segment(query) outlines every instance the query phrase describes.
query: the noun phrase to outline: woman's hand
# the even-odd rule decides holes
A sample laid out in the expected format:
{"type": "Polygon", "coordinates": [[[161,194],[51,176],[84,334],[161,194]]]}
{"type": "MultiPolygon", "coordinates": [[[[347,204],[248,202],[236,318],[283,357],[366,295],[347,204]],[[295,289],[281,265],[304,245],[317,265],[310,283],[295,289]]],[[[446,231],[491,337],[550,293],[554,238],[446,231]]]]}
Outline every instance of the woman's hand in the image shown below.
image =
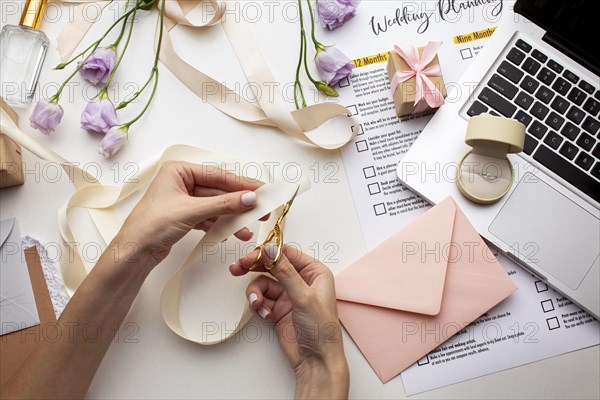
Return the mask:
{"type": "MultiPolygon", "coordinates": [[[[349,374],[343,347],[341,328],[338,317],[333,276],[331,272],[326,266],[309,256],[291,247],[285,246],[280,260],[269,272],[274,276],[260,275],[249,284],[246,293],[251,306],[262,318],[271,320],[274,324],[281,348],[288,358],[296,374],[296,398],[346,398],[348,394],[349,374]]],[[[247,274],[258,253],[253,252],[230,266],[231,273],[237,276],[247,274]]],[[[273,260],[276,252],[276,245],[270,244],[263,249],[263,259],[273,260]]],[[[255,271],[265,271],[263,261],[255,271]]]]}
{"type": "MultiPolygon", "coordinates": [[[[253,208],[256,203],[256,196],[254,192],[261,184],[214,167],[188,163],[171,161],[164,164],[142,198],[126,220],[119,234],[121,242],[133,243],[138,251],[151,254],[157,263],[167,256],[172,246],[192,229],[209,230],[219,215],[239,213],[253,208]]],[[[240,240],[249,240],[253,234],[245,228],[235,234],[240,240]]]]}

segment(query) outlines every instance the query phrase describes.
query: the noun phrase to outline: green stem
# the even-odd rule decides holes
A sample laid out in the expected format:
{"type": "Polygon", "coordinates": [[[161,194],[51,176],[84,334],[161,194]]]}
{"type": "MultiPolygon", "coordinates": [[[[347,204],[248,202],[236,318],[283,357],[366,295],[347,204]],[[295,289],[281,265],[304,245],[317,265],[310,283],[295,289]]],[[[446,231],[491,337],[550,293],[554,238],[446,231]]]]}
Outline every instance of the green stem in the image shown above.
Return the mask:
{"type": "Polygon", "coordinates": [[[299,108],[297,94],[298,90],[300,92],[303,103],[304,108],[305,104],[304,96],[302,88],[299,77],[300,72],[302,64],[303,56],[303,51],[305,39],[301,29],[300,36],[300,46],[298,62],[297,66],[296,71],[294,86],[294,102],[297,110],[299,108]]]}
{"type": "MultiPolygon", "coordinates": [[[[63,69],[79,58],[89,51],[93,47],[95,51],[98,46],[114,28],[114,27],[118,25],[123,19],[128,18],[130,14],[136,10],[132,9],[117,19],[99,39],[94,42],[84,50],[75,56],[70,60],[68,62],[59,64],[59,65],[53,69],[63,69]]],[[[89,54],[88,57],[83,62],[89,58],[89,54]]]]}
{"type": "MultiPolygon", "coordinates": [[[[113,69],[105,85],[101,91],[106,93],[118,68],[120,65],[128,47],[131,39],[133,30],[135,23],[135,17],[137,12],[137,8],[142,0],[137,0],[134,9],[132,16],[132,20],[131,20],[127,38],[123,48],[119,55],[119,57],[114,68],[113,69]]],[[[125,25],[127,20],[126,19],[124,25],[125,25]]]]}
{"type": "MultiPolygon", "coordinates": [[[[160,22],[159,39],[157,45],[155,60],[151,75],[154,74],[154,84],[152,92],[144,108],[135,118],[128,122],[122,125],[128,129],[133,124],[141,118],[147,110],[152,102],[156,92],[158,84],[159,72],[158,68],[158,64],[163,35],[164,25],[165,0],[162,0],[161,3],[160,18],[160,22]]],[[[145,84],[144,90],[146,86],[145,84]]]]}
{"type": "Polygon", "coordinates": [[[146,82],[141,89],[136,92],[130,99],[122,102],[116,107],[116,110],[122,109],[126,107],[132,102],[136,100],[140,95],[147,87],[152,80],[154,76],[154,67],[151,73],[146,82]]]}
{"type": "Polygon", "coordinates": [[[120,32],[118,37],[117,38],[113,43],[111,46],[115,48],[118,47],[119,44],[123,36],[127,25],[128,17],[123,21],[123,24],[120,32]]]}
{"type": "Polygon", "coordinates": [[[301,26],[301,34],[304,41],[303,55],[304,61],[304,67],[308,78],[314,85],[318,82],[314,79],[313,79],[309,71],[306,58],[306,51],[307,47],[305,30],[304,27],[304,21],[303,16],[302,5],[301,0],[298,0],[299,13],[299,17],[301,26]]]}
{"type": "Polygon", "coordinates": [[[311,37],[312,41],[315,46],[315,49],[320,50],[324,50],[324,46],[320,43],[317,40],[315,36],[315,26],[313,10],[312,11],[310,0],[306,0],[307,2],[310,16],[311,26],[311,37]]]}
{"type": "Polygon", "coordinates": [[[153,99],[155,95],[157,88],[159,74],[157,68],[154,68],[155,71],[154,78],[155,76],[153,89],[149,99],[142,111],[133,119],[130,121],[122,125],[128,129],[133,124],[139,120],[147,110],[152,102],[153,99]]]}

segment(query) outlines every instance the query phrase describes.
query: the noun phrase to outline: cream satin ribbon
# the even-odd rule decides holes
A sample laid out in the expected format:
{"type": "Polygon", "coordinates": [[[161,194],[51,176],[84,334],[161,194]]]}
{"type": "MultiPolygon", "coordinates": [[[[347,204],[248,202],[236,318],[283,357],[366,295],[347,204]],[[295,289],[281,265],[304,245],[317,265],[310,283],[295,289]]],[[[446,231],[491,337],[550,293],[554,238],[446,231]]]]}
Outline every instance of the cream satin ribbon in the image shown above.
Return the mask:
{"type": "MultiPolygon", "coordinates": [[[[296,138],[325,149],[337,149],[353,140],[358,132],[358,125],[348,109],[342,105],[331,103],[321,103],[290,112],[280,90],[272,86],[275,80],[246,23],[242,18],[238,21],[231,17],[225,17],[227,4],[223,1],[220,5],[216,0],[167,0],[165,4],[165,23],[166,33],[163,37],[160,59],[180,81],[199,97],[224,113],[238,120],[252,124],[275,127],[296,138]],[[218,24],[221,23],[242,68],[260,106],[253,104],[231,89],[187,63],[178,55],[173,46],[170,34],[173,28],[179,24],[201,30],[218,24]],[[344,133],[333,138],[318,132],[309,132],[337,117],[347,117],[347,128],[344,133]],[[192,22],[187,16],[202,3],[210,5],[211,15],[203,17],[201,23],[192,22]]],[[[58,36],[58,49],[64,61],[69,58],[92,24],[84,15],[89,3],[95,3],[101,10],[111,2],[100,0],[61,0],[68,3],[80,3],[76,8],[73,21],[68,24],[58,36]]],[[[208,7],[202,7],[204,13],[208,7]]]]}
{"type": "MultiPolygon", "coordinates": [[[[61,270],[68,292],[72,295],[87,274],[76,238],[71,230],[75,222],[68,212],[72,208],[86,208],[105,243],[110,243],[123,223],[115,210],[116,205],[133,194],[143,190],[151,181],[156,172],[165,161],[176,160],[226,167],[235,162],[244,165],[242,161],[187,145],[174,145],[169,147],[158,157],[146,163],[134,177],[122,186],[104,186],[95,178],[47,148],[19,129],[10,108],[0,101],[0,131],[40,158],[59,164],[68,175],[76,190],[58,214],[59,227],[64,249],[61,259],[61,270]]],[[[294,184],[280,178],[257,189],[257,204],[255,208],[242,214],[220,217],[194,248],[163,289],[161,300],[162,316],[169,328],[183,338],[205,345],[212,345],[226,340],[241,330],[253,315],[243,293],[229,293],[227,288],[222,288],[222,296],[232,295],[239,306],[231,312],[239,312],[239,316],[234,317],[235,324],[233,329],[225,324],[212,324],[210,333],[185,329],[186,324],[180,318],[180,293],[183,279],[189,268],[204,268],[208,274],[215,268],[228,268],[222,256],[218,261],[213,257],[210,266],[200,262],[207,246],[216,247],[218,254],[226,239],[242,228],[251,224],[270,212],[272,217],[266,222],[262,222],[258,235],[258,240],[264,239],[276,220],[280,211],[273,212],[289,200],[298,188],[300,194],[309,188],[309,182],[305,178],[294,184]]],[[[201,313],[206,304],[199,304],[196,319],[202,320],[201,313]]],[[[252,278],[248,275],[242,279],[248,280],[252,278]]],[[[266,167],[262,173],[268,174],[266,167]]]]}

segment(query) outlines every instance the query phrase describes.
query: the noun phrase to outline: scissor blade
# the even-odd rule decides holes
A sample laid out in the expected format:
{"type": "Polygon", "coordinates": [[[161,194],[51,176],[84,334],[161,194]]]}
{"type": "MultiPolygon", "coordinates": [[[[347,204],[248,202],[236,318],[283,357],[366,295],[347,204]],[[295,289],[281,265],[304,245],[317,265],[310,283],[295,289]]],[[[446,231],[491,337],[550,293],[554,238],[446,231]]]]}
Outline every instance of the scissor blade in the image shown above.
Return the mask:
{"type": "Polygon", "coordinates": [[[293,203],[299,191],[299,189],[300,187],[298,186],[292,197],[286,204],[289,206],[291,206],[293,203]]]}

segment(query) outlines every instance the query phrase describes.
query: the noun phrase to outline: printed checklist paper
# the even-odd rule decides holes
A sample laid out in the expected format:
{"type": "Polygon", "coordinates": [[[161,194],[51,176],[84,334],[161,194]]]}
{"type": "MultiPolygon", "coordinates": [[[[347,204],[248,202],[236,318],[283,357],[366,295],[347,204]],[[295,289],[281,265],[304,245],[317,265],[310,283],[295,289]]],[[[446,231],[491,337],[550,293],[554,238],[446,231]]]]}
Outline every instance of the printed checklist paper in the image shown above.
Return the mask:
{"type": "MultiPolygon", "coordinates": [[[[452,101],[452,90],[467,90],[453,85],[494,31],[500,17],[499,12],[512,12],[512,2],[495,0],[460,10],[451,9],[446,1],[414,3],[412,8],[396,8],[397,3],[382,1],[363,2],[361,11],[350,24],[330,33],[329,38],[353,59],[356,67],[350,77],[339,83],[339,103],[348,107],[359,123],[358,134],[353,142],[342,148],[341,153],[367,248],[372,249],[428,209],[429,204],[401,184],[396,177],[396,165],[430,119],[430,115],[396,118],[386,66],[389,52],[395,44],[406,40],[416,46],[423,46],[429,41],[444,41],[438,55],[448,94],[447,101],[452,101]],[[358,35],[366,40],[352,41],[358,35]]],[[[510,260],[500,256],[500,262],[519,289],[513,295],[409,368],[401,374],[406,393],[410,395],[481,376],[600,343],[600,323],[510,260]]],[[[424,333],[434,335],[442,332],[424,333]]]]}

